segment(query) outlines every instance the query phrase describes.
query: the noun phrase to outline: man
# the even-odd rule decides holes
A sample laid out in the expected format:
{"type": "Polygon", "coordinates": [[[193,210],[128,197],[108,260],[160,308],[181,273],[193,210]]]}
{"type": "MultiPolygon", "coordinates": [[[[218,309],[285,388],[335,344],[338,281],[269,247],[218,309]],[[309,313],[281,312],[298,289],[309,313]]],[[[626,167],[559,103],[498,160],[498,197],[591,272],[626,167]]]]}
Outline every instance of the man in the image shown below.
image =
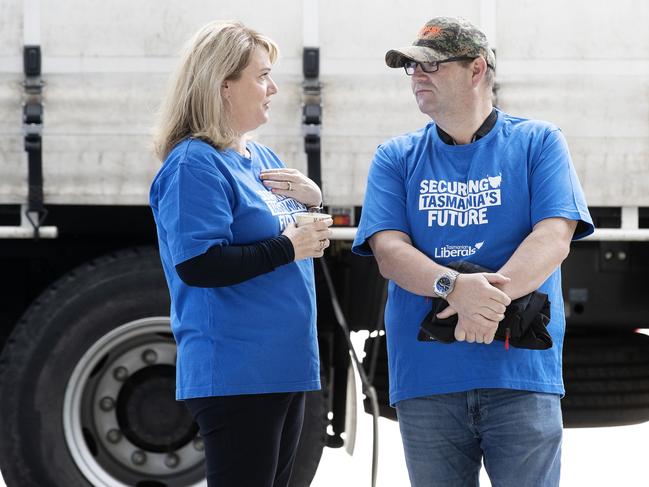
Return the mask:
{"type": "Polygon", "coordinates": [[[359,255],[375,255],[382,275],[389,280],[389,297],[385,312],[390,376],[390,403],[396,405],[411,483],[415,486],[477,486],[482,458],[494,486],[554,486],[559,484],[562,425],[559,397],[564,393],[561,369],[561,352],[565,325],[559,267],[568,254],[571,240],[593,233],[593,225],[561,130],[549,123],[513,117],[491,106],[495,59],[483,32],[465,20],[453,18],[434,18],[421,29],[413,46],[388,51],[385,60],[389,67],[406,69],[419,109],[433,120],[421,130],[392,139],[377,149],[370,171],[362,216],[353,250],[359,255]],[[555,344],[548,350],[510,348],[493,337],[510,301],[537,290],[549,295],[552,316],[547,328],[555,344]],[[437,316],[445,319],[457,313],[454,344],[417,341],[419,325],[431,308],[430,297],[443,297],[450,306],[437,316]],[[472,262],[497,272],[459,275],[446,265],[458,259],[472,262]]]}

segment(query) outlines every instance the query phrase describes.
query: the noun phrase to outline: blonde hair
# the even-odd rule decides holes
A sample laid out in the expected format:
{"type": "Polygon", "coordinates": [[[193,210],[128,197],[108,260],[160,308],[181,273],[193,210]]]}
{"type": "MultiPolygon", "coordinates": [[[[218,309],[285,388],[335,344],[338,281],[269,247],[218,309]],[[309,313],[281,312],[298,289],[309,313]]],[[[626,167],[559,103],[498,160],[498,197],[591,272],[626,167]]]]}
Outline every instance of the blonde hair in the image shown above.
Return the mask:
{"type": "Polygon", "coordinates": [[[169,88],[158,113],[157,123],[154,129],[153,146],[155,154],[160,160],[164,160],[175,145],[185,138],[191,136],[207,140],[217,148],[222,149],[232,145],[236,137],[230,125],[224,101],[221,95],[221,87],[224,81],[238,79],[250,60],[252,53],[258,46],[267,50],[271,63],[275,62],[278,56],[278,47],[272,40],[236,21],[220,22],[210,22],[200,29],[186,45],[181,56],[180,64],[172,78],[169,88]]]}

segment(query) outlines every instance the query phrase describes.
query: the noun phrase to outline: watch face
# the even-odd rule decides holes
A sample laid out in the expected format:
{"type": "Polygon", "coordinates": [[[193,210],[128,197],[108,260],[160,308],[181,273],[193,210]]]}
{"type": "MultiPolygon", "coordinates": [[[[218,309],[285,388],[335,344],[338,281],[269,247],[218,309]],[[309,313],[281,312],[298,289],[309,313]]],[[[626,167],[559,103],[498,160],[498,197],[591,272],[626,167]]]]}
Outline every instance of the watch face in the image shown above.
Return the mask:
{"type": "Polygon", "coordinates": [[[437,290],[439,294],[447,294],[451,287],[451,281],[449,277],[447,276],[443,276],[438,279],[436,286],[437,290]]]}

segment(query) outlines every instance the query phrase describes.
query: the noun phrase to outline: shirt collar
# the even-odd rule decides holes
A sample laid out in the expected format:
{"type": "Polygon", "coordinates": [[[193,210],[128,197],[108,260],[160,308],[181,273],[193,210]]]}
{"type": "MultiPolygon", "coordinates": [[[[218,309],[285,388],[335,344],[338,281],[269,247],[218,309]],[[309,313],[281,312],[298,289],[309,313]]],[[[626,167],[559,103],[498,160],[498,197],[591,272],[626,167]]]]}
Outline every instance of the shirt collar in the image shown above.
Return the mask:
{"type": "MultiPolygon", "coordinates": [[[[474,134],[472,138],[471,142],[475,142],[489,133],[496,123],[498,117],[496,108],[492,108],[491,112],[474,134]]],[[[436,126],[437,132],[441,140],[445,143],[449,145],[456,145],[455,141],[449,134],[444,131],[437,125],[436,126]]]]}

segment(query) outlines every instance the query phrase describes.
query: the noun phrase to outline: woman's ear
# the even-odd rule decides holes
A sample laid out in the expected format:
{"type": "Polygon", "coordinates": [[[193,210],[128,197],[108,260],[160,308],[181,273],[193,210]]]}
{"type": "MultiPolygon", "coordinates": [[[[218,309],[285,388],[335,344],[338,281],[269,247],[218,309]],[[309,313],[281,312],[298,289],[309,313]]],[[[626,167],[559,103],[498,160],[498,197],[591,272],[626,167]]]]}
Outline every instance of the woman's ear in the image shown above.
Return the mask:
{"type": "Polygon", "coordinates": [[[230,90],[231,86],[228,80],[224,80],[221,86],[221,94],[223,98],[228,99],[230,95],[230,90]]]}

